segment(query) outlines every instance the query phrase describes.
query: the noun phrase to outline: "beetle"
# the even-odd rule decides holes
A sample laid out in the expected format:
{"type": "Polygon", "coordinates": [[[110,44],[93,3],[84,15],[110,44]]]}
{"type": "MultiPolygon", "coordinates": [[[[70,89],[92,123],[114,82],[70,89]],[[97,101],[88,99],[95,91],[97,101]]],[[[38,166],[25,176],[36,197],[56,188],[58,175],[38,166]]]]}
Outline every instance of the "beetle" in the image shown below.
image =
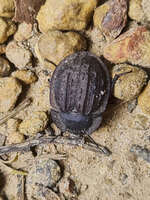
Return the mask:
{"type": "Polygon", "coordinates": [[[51,112],[52,119],[58,128],[63,132],[68,131],[75,135],[89,135],[99,128],[102,121],[102,114],[106,109],[111,91],[110,76],[107,68],[100,58],[91,53],[87,51],[80,51],[75,53],[68,56],[59,63],[54,72],[51,79],[50,92],[50,103],[52,107],[51,112]]]}

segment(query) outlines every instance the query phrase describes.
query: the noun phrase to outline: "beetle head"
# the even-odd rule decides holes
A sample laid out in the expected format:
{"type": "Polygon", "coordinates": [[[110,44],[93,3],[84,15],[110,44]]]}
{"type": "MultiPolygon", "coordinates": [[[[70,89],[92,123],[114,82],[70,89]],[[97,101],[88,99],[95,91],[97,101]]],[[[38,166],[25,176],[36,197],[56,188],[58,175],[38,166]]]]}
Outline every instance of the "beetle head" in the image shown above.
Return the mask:
{"type": "Polygon", "coordinates": [[[66,126],[67,130],[68,130],[72,133],[77,134],[85,133],[86,130],[91,126],[92,122],[92,120],[90,116],[86,116],[79,113],[72,112],[68,113],[60,112],[60,117],[62,121],[66,126]]]}

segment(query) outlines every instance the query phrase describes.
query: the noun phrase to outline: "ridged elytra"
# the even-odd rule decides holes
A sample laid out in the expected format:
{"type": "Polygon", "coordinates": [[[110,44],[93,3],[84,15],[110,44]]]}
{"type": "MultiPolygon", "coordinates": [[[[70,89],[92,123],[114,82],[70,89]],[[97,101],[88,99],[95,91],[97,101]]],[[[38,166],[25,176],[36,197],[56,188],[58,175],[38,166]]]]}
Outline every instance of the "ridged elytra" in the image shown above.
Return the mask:
{"type": "Polygon", "coordinates": [[[59,63],[54,72],[51,79],[50,88],[50,103],[52,107],[51,112],[52,119],[58,128],[63,132],[68,131],[74,134],[90,134],[96,130],[100,126],[102,119],[102,115],[105,110],[107,106],[110,93],[110,78],[108,70],[106,65],[102,62],[100,58],[89,52],[85,51],[80,51],[68,56],[59,63]]]}

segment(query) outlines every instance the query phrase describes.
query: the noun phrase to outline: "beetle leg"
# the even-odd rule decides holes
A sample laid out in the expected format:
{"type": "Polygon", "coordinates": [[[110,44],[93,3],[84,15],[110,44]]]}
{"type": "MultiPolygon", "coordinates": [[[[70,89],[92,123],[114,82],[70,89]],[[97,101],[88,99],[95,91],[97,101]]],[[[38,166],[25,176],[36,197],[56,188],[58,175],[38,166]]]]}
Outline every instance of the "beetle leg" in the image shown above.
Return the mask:
{"type": "Polygon", "coordinates": [[[106,147],[100,144],[96,143],[94,139],[89,135],[85,135],[84,137],[86,138],[87,137],[90,141],[92,144],[96,145],[97,148],[103,153],[109,156],[111,153],[111,151],[106,147]]]}
{"type": "Polygon", "coordinates": [[[117,80],[122,76],[132,72],[132,70],[129,70],[131,71],[121,73],[119,74],[115,74],[114,78],[112,79],[111,90],[111,95],[113,93],[114,87],[117,80]]]}

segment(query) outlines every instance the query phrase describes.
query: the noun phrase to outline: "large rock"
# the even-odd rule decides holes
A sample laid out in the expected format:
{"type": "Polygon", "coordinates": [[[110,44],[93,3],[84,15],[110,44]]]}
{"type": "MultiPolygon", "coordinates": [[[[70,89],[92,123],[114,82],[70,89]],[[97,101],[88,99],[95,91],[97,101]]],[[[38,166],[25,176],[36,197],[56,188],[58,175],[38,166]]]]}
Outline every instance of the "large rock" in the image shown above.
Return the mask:
{"type": "Polygon", "coordinates": [[[97,3],[97,0],[65,0],[61,1],[51,0],[46,0],[45,4],[42,6],[37,16],[38,24],[39,22],[39,27],[42,32],[47,32],[49,29],[54,30],[81,30],[85,29],[90,20],[92,16],[92,14],[97,3]]]}
{"type": "Polygon", "coordinates": [[[139,65],[145,67],[150,68],[150,32],[146,27],[142,26],[138,26],[138,27],[133,28],[123,34],[116,39],[105,47],[104,50],[103,54],[106,59],[113,63],[119,63],[128,62],[134,65],[139,65]]]}

